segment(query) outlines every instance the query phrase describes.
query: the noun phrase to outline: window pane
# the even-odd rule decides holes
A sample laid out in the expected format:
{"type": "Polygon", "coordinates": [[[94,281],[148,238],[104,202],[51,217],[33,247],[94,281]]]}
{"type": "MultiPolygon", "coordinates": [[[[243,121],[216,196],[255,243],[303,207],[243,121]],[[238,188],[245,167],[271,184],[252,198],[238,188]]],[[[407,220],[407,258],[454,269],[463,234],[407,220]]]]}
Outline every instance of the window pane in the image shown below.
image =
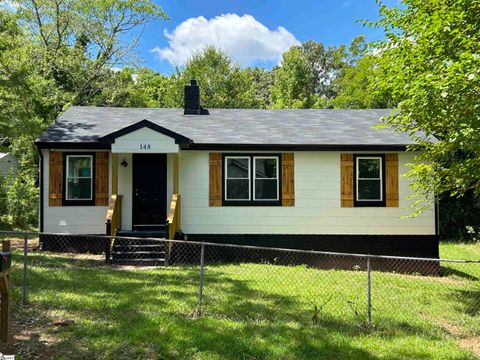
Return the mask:
{"type": "Polygon", "coordinates": [[[91,200],[91,178],[78,178],[76,179],[68,179],[68,188],[67,199],[72,200],[91,200]]]}
{"type": "Polygon", "coordinates": [[[90,177],[91,175],[91,157],[69,157],[68,160],[69,161],[68,166],[68,176],[71,177],[90,177]]]}
{"type": "Polygon", "coordinates": [[[255,199],[260,200],[277,200],[277,181],[279,180],[273,180],[268,179],[264,180],[255,180],[255,199]]]}
{"type": "Polygon", "coordinates": [[[255,177],[258,178],[276,178],[277,176],[277,159],[255,159],[255,177]]]}
{"type": "Polygon", "coordinates": [[[379,180],[358,180],[358,200],[381,200],[381,181],[379,180]]]}
{"type": "Polygon", "coordinates": [[[249,160],[248,158],[227,158],[227,178],[248,178],[248,174],[249,160]]]}
{"type": "Polygon", "coordinates": [[[249,200],[249,179],[227,179],[226,186],[227,186],[226,195],[227,200],[249,200]]]}
{"type": "Polygon", "coordinates": [[[380,159],[358,159],[359,173],[359,178],[380,178],[380,159]]]}

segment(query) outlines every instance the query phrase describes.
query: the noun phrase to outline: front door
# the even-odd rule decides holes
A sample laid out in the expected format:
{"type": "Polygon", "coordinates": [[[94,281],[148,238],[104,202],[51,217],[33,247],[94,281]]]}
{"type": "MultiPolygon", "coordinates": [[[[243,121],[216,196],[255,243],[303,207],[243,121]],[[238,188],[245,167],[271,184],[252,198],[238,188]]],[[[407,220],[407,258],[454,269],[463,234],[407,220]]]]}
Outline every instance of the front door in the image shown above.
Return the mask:
{"type": "Polygon", "coordinates": [[[166,158],[166,154],[133,154],[133,214],[133,230],[154,230],[164,226],[166,222],[166,181],[167,177],[166,158]]]}

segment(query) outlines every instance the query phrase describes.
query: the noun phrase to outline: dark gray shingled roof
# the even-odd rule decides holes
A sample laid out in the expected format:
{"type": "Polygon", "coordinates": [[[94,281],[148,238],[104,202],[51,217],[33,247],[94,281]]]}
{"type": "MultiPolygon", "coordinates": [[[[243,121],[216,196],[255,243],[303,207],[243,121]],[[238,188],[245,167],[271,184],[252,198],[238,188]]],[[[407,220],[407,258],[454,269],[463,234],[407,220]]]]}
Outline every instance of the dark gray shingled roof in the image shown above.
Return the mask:
{"type": "Polygon", "coordinates": [[[326,109],[284,110],[238,109],[210,109],[210,115],[183,115],[183,109],[125,108],[99,107],[83,107],[73,106],[60,115],[55,123],[40,136],[36,143],[86,143],[96,142],[102,137],[145,119],[193,140],[194,145],[198,144],[283,145],[318,145],[322,146],[333,145],[358,145],[401,146],[414,144],[407,134],[396,133],[388,129],[377,129],[371,127],[379,122],[380,117],[390,114],[391,110],[348,110],[326,109]]]}

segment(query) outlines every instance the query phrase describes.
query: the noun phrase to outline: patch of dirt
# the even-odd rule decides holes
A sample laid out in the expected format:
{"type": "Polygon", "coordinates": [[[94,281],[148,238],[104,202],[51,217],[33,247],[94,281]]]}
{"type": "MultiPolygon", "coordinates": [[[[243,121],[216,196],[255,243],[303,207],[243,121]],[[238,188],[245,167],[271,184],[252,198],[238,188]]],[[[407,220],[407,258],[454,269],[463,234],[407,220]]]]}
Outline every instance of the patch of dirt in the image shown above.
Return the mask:
{"type": "Polygon", "coordinates": [[[470,338],[465,338],[460,340],[459,343],[462,348],[469,350],[475,354],[476,356],[480,358],[480,338],[478,337],[472,337],[470,338]]]}
{"type": "Polygon", "coordinates": [[[42,318],[31,317],[19,318],[13,316],[11,327],[11,334],[13,334],[10,340],[7,344],[0,344],[1,350],[4,354],[13,354],[20,358],[24,359],[45,360],[54,358],[55,356],[64,355],[71,359],[68,344],[62,342],[57,333],[68,331],[68,327],[74,325],[74,320],[59,318],[58,316],[50,318],[46,317],[42,318]]]}
{"type": "Polygon", "coordinates": [[[20,322],[15,319],[12,323],[11,333],[14,335],[9,342],[2,350],[3,353],[8,354],[13,354],[21,358],[30,359],[50,359],[53,357],[54,353],[52,346],[55,342],[55,338],[50,335],[48,326],[40,326],[35,319],[29,319],[24,322],[20,322]]]}
{"type": "MultiPolygon", "coordinates": [[[[12,239],[11,242],[11,248],[23,250],[24,246],[24,240],[22,239],[12,239]]],[[[38,250],[39,248],[39,239],[37,238],[35,239],[29,239],[28,242],[28,250],[31,251],[38,250]]]]}
{"type": "Polygon", "coordinates": [[[460,327],[456,325],[451,323],[444,319],[438,319],[443,327],[449,334],[458,339],[458,343],[461,348],[468,350],[472,352],[480,358],[480,337],[476,336],[466,336],[460,327]]]}

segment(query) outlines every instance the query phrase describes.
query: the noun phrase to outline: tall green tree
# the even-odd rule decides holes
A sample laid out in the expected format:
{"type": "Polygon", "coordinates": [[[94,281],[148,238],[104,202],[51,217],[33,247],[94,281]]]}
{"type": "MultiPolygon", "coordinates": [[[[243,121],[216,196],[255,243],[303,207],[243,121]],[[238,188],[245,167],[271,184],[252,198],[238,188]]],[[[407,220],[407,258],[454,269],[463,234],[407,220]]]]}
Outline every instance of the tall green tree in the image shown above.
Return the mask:
{"type": "Polygon", "coordinates": [[[282,55],[282,64],[274,69],[274,80],[271,89],[271,106],[277,108],[319,108],[328,107],[328,100],[336,96],[335,89],[333,85],[333,81],[345,65],[346,61],[346,54],[344,46],[334,47],[326,47],[321,43],[309,41],[301,45],[294,46],[282,55]]]}
{"type": "Polygon", "coordinates": [[[331,104],[336,108],[364,109],[369,108],[388,108],[395,107],[396,103],[389,92],[382,89],[376,85],[382,75],[378,65],[379,55],[372,53],[364,36],[359,36],[352,41],[347,53],[347,62],[332,81],[333,92],[337,95],[331,99],[331,104]]]}
{"type": "Polygon", "coordinates": [[[193,79],[197,79],[201,87],[202,105],[207,108],[252,108],[255,104],[255,95],[252,76],[249,72],[241,69],[239,65],[234,63],[230,56],[224,52],[213,47],[208,47],[195,54],[189,59],[184,67],[177,69],[177,103],[183,107],[183,86],[188,83],[193,79]]]}
{"type": "Polygon", "coordinates": [[[35,139],[56,117],[69,104],[88,104],[102,88],[103,84],[112,74],[111,68],[115,65],[133,60],[132,54],[142,28],[149,21],[166,16],[159,6],[148,0],[131,1],[127,0],[11,0],[19,6],[13,7],[0,6],[0,137],[19,160],[19,169],[16,177],[7,184],[9,211],[17,225],[23,226],[34,218],[31,214],[37,207],[31,205],[35,202],[36,166],[37,154],[33,144],[35,139]]]}
{"type": "Polygon", "coordinates": [[[312,89],[312,85],[314,82],[314,75],[311,70],[309,62],[305,53],[298,45],[290,49],[282,55],[282,64],[273,70],[274,76],[274,80],[271,89],[271,106],[274,108],[310,108],[315,102],[315,98],[312,89]]]}
{"type": "Polygon", "coordinates": [[[88,104],[92,105],[123,107],[179,107],[176,98],[176,80],[174,76],[166,76],[147,68],[136,68],[126,67],[111,72],[110,77],[103,83],[101,92],[94,97],[88,104]]]}
{"type": "Polygon", "coordinates": [[[374,24],[385,29],[386,40],[378,43],[379,53],[379,70],[383,75],[377,84],[400,100],[397,111],[386,119],[387,124],[397,130],[409,132],[421,145],[422,152],[418,157],[422,161],[412,166],[409,175],[413,177],[418,194],[434,192],[438,195],[448,193],[454,196],[459,196],[470,190],[480,194],[480,74],[480,2],[469,0],[405,0],[402,8],[388,7],[380,2],[380,20],[374,24]],[[426,137],[417,135],[419,130],[426,132],[426,137]],[[432,142],[434,136],[439,140],[432,142]]]}

